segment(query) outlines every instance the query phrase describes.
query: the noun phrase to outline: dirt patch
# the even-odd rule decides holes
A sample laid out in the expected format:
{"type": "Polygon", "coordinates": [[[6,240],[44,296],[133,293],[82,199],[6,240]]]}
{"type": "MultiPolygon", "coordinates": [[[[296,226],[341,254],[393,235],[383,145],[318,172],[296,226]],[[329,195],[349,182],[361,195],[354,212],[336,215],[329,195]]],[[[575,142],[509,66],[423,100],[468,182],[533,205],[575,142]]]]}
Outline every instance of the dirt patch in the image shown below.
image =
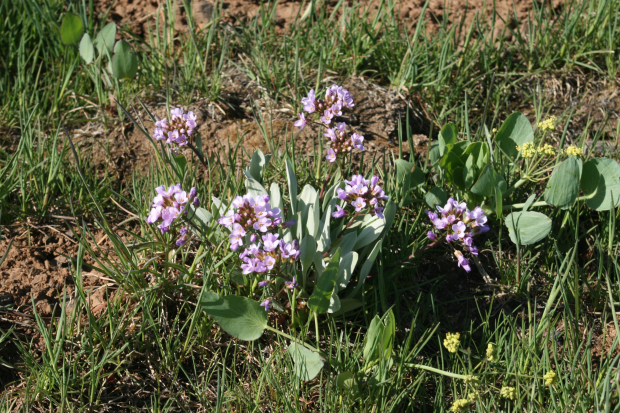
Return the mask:
{"type": "MultiPolygon", "coordinates": [[[[431,0],[426,11],[427,29],[430,33],[435,33],[444,22],[450,24],[459,23],[464,19],[465,27],[469,27],[477,18],[482,22],[491,22],[493,13],[496,14],[494,36],[503,35],[508,39],[512,38],[509,30],[503,31],[507,26],[512,29],[516,29],[517,21],[524,23],[533,12],[533,3],[528,0],[497,0],[492,2],[485,0],[431,0]]],[[[95,2],[96,10],[102,14],[109,10],[108,20],[124,25],[130,30],[143,36],[148,30],[149,25],[153,26],[157,17],[162,21],[164,17],[162,10],[166,0],[100,0],[95,2]]],[[[246,23],[271,5],[259,0],[227,0],[222,2],[193,1],[191,13],[197,28],[203,28],[209,23],[215,7],[221,7],[223,20],[229,24],[246,23]]],[[[277,29],[284,31],[298,18],[305,14],[309,7],[307,1],[289,0],[280,0],[275,8],[274,17],[277,29]]],[[[395,15],[409,31],[415,31],[420,16],[424,10],[425,0],[402,0],[395,2],[395,15]]],[[[344,7],[348,8],[357,7],[358,14],[367,13],[370,18],[374,17],[384,1],[372,0],[352,1],[345,1],[344,7]]],[[[176,30],[182,31],[190,27],[186,12],[180,0],[173,14],[176,30]]],[[[552,0],[544,2],[556,10],[560,10],[565,0],[552,0]]],[[[326,13],[331,13],[339,1],[327,1],[326,13]]]]}

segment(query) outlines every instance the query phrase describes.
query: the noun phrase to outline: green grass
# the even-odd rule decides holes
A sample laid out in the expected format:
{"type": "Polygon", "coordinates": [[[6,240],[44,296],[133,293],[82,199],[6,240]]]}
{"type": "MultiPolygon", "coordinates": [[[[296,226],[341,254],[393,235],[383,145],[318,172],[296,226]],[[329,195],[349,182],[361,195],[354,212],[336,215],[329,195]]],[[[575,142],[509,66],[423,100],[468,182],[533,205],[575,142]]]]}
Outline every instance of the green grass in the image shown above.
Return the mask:
{"type": "MultiPolygon", "coordinates": [[[[121,181],[113,171],[95,169],[86,147],[72,146],[65,133],[89,120],[113,129],[119,120],[109,115],[110,93],[126,107],[139,106],[135,96],[164,96],[170,108],[204,98],[226,105],[226,71],[236,65],[256,84],[258,94],[299,111],[299,100],[311,88],[321,88],[327,75],[340,79],[360,75],[421,99],[433,125],[457,124],[461,139],[486,142],[485,131],[498,127],[515,106],[532,108],[535,121],[545,118],[551,107],[550,95],[531,95],[524,85],[546,76],[604,80],[616,84],[620,38],[617,0],[575,2],[557,11],[535,4],[533,16],[527,23],[529,36],[513,30],[511,42],[493,36],[494,16],[479,16],[471,27],[444,19],[436,34],[427,33],[423,19],[411,34],[395,16],[398,6],[386,1],[372,20],[360,4],[352,9],[340,1],[332,14],[322,7],[304,16],[284,34],[276,34],[273,4],[267,4],[256,18],[231,30],[221,23],[221,9],[216,6],[213,23],[201,31],[174,34],[172,1],[145,39],[123,32],[140,58],[138,77],[118,82],[108,90],[98,77],[102,68],[86,68],[76,48],[62,45],[58,33],[65,10],[79,14],[93,35],[102,24],[86,2],[74,2],[67,10],[62,2],[29,0],[0,3],[0,68],[0,121],[4,127],[0,155],[0,224],[20,226],[28,220],[41,224],[57,223],[55,216],[75,216],[68,224],[80,245],[70,264],[76,292],[59,300],[73,303],[71,313],[59,304],[57,316],[47,320],[34,313],[35,336],[0,323],[0,371],[13,379],[0,382],[0,411],[262,411],[363,412],[448,411],[453,401],[479,391],[473,412],[551,411],[620,411],[618,335],[607,337],[607,326],[620,333],[616,315],[620,298],[617,221],[620,209],[596,213],[580,202],[568,209],[537,207],[554,221],[550,236],[534,245],[517,248],[508,238],[502,220],[494,215],[481,262],[495,281],[486,285],[479,274],[458,272],[445,250],[433,249],[401,265],[396,265],[427,245],[423,196],[435,184],[452,191],[435,165],[412,159],[425,173],[425,181],[409,193],[413,201],[401,207],[363,290],[364,307],[344,317],[321,317],[318,338],[313,327],[285,330],[318,345],[325,354],[326,366],[315,381],[299,382],[286,349],[289,342],[270,332],[252,343],[230,338],[197,304],[200,291],[248,295],[232,281],[235,273],[226,237],[216,235],[165,260],[168,251],[157,250],[160,234],[144,221],[156,186],[182,180],[185,187],[197,186],[202,202],[211,207],[211,198],[229,199],[246,191],[236,160],[242,154],[244,168],[250,163],[242,148],[211,156],[210,177],[200,174],[196,159],[190,160],[190,172],[180,180],[162,159],[155,159],[148,173],[137,172],[121,181]],[[397,323],[393,356],[368,370],[353,389],[341,390],[337,382],[338,373],[363,371],[365,338],[371,319],[392,309],[397,323]],[[111,280],[110,298],[101,313],[92,309],[83,277],[94,268],[111,280]],[[460,351],[452,355],[441,345],[447,332],[461,332],[460,351]],[[515,387],[515,401],[500,397],[501,387],[515,387]],[[553,369],[558,382],[547,387],[541,377],[553,369]],[[489,342],[498,348],[494,362],[485,357],[489,342]],[[104,246],[97,245],[102,230],[110,241],[104,246]],[[475,384],[453,375],[476,375],[475,384]],[[594,352],[603,339],[603,352],[594,352]]],[[[275,144],[269,137],[269,124],[259,119],[268,146],[276,153],[265,173],[265,182],[286,187],[285,157],[293,162],[300,188],[307,184],[321,187],[328,166],[294,149],[294,132],[275,144]]],[[[571,133],[572,108],[564,108],[558,115],[561,129],[553,134],[555,144],[602,139],[604,133],[617,137],[620,124],[592,130],[590,121],[571,133]]],[[[380,174],[387,193],[398,200],[406,195],[390,157],[384,156],[345,171],[380,174]]],[[[504,199],[504,205],[523,203],[541,184],[527,182],[504,199]]],[[[412,129],[405,118],[398,135],[400,144],[410,138],[412,129]]]]}

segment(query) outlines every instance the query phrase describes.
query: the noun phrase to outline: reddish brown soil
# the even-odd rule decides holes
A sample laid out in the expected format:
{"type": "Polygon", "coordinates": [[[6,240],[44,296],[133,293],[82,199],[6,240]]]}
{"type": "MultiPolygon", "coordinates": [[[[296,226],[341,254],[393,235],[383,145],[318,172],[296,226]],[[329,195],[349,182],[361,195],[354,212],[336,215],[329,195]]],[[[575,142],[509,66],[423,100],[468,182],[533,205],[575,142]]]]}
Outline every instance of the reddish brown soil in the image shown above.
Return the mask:
{"type": "MultiPolygon", "coordinates": [[[[496,13],[495,35],[500,35],[507,24],[513,30],[516,26],[515,11],[519,22],[524,22],[533,10],[533,3],[528,0],[431,0],[426,11],[428,31],[433,32],[445,21],[449,24],[459,23],[464,18],[466,28],[477,18],[482,22],[491,22],[494,10],[496,13]]],[[[165,0],[100,0],[95,2],[98,12],[110,11],[109,19],[125,25],[134,32],[141,34],[146,33],[149,24],[153,25],[157,17],[163,18],[162,9],[166,2],[165,0]]],[[[196,27],[202,28],[209,23],[215,7],[221,7],[223,19],[232,24],[246,22],[260,13],[261,7],[267,8],[266,2],[258,0],[227,0],[222,2],[198,0],[193,2],[192,13],[196,27]]],[[[297,18],[302,16],[307,9],[309,1],[289,0],[280,0],[276,8],[274,17],[278,28],[285,29],[297,18]]],[[[395,0],[395,15],[411,31],[415,30],[419,18],[426,2],[425,0],[395,0]]],[[[359,14],[366,13],[370,16],[374,16],[385,1],[377,0],[349,0],[343,5],[348,9],[356,7],[359,14]]],[[[180,0],[175,13],[175,29],[182,30],[188,27],[188,18],[180,0]]],[[[564,5],[565,0],[544,1],[555,9],[564,5]]],[[[338,2],[334,0],[328,2],[327,13],[331,12],[338,2]]]]}

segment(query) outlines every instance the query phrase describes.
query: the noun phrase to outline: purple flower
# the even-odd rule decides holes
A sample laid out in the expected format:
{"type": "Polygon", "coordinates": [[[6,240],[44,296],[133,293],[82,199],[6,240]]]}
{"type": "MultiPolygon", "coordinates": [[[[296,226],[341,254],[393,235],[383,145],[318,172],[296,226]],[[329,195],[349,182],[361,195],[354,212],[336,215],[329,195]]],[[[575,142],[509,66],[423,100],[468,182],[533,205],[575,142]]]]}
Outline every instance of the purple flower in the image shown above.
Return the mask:
{"type": "Polygon", "coordinates": [[[260,287],[266,287],[270,282],[266,280],[259,282],[258,285],[260,287]]]}
{"type": "Polygon", "coordinates": [[[302,130],[307,124],[307,120],[305,119],[305,115],[302,113],[297,114],[299,115],[300,119],[295,122],[294,125],[302,130]]]}
{"type": "Polygon", "coordinates": [[[474,255],[478,255],[478,250],[476,246],[475,245],[471,245],[473,246],[468,247],[469,252],[474,255]]]}
{"type": "Polygon", "coordinates": [[[176,245],[179,247],[183,246],[187,241],[188,237],[187,235],[188,233],[188,228],[185,226],[180,228],[179,233],[180,237],[176,240],[176,245]]]}
{"type": "Polygon", "coordinates": [[[458,266],[461,266],[467,272],[471,272],[471,268],[468,261],[463,255],[460,251],[455,251],[454,254],[457,257],[458,261],[458,266]]]}
{"type": "Polygon", "coordinates": [[[359,150],[364,151],[363,140],[364,142],[364,137],[355,133],[354,132],[351,136],[352,143],[355,148],[359,150]]]}
{"type": "Polygon", "coordinates": [[[437,213],[432,212],[428,210],[425,211],[425,212],[432,223],[433,222],[438,219],[438,217],[437,213]]]}
{"type": "Polygon", "coordinates": [[[340,218],[345,216],[346,215],[346,211],[338,205],[335,205],[336,211],[332,213],[332,217],[336,218],[340,218]]]}
{"type": "Polygon", "coordinates": [[[455,240],[462,239],[465,235],[465,231],[467,228],[465,224],[461,221],[458,222],[452,225],[452,230],[454,231],[453,238],[455,240]]]}
{"type": "Polygon", "coordinates": [[[291,221],[287,221],[282,224],[281,227],[284,228],[284,229],[292,226],[295,225],[296,221],[294,220],[289,220],[291,221]]]}
{"type": "Polygon", "coordinates": [[[266,299],[259,305],[265,308],[265,311],[269,311],[269,308],[270,310],[272,304],[272,300],[270,299],[266,299]]]}
{"type": "Polygon", "coordinates": [[[347,201],[348,199],[348,193],[344,190],[340,188],[339,187],[336,191],[337,195],[338,198],[342,200],[347,201]]]}
{"type": "Polygon", "coordinates": [[[384,208],[377,205],[374,209],[374,213],[377,217],[381,219],[385,219],[385,217],[383,213],[383,210],[384,208]]]}
{"type": "Polygon", "coordinates": [[[292,290],[298,287],[298,285],[296,281],[296,276],[295,278],[294,276],[292,281],[286,281],[285,284],[286,288],[292,290]]]}
{"type": "Polygon", "coordinates": [[[320,117],[320,120],[323,124],[328,125],[330,124],[332,119],[333,119],[333,114],[330,109],[328,109],[324,111],[323,116],[320,117]]]}
{"type": "Polygon", "coordinates": [[[337,158],[336,154],[332,148],[328,149],[327,156],[324,158],[331,163],[335,162],[337,158]]]}
{"type": "Polygon", "coordinates": [[[316,102],[315,93],[314,89],[311,89],[308,94],[308,97],[302,98],[300,102],[304,105],[303,110],[306,112],[311,113],[315,112],[316,108],[316,102]]]}
{"type": "Polygon", "coordinates": [[[435,235],[434,232],[430,231],[427,232],[427,236],[430,240],[434,240],[433,241],[437,239],[436,233],[435,235]]]}
{"type": "Polygon", "coordinates": [[[278,240],[278,234],[275,234],[269,233],[263,236],[262,237],[263,243],[263,247],[266,252],[271,252],[277,249],[280,244],[278,240]]]}
{"type": "Polygon", "coordinates": [[[351,205],[355,208],[356,212],[358,212],[362,210],[366,205],[366,203],[363,198],[359,197],[356,200],[351,203],[351,205]]]}

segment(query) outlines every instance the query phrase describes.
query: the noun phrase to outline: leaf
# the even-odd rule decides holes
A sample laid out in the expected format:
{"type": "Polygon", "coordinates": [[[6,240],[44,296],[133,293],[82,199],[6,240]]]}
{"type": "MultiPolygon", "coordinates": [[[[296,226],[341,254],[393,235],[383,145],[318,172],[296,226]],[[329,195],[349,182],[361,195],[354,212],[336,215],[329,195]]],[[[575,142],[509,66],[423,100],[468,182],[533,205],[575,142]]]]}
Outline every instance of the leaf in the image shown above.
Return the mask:
{"type": "Polygon", "coordinates": [[[285,162],[286,164],[286,172],[288,184],[289,193],[291,208],[290,213],[295,217],[297,210],[297,182],[293,167],[288,158],[285,162]]]}
{"type": "Polygon", "coordinates": [[[66,45],[72,45],[78,42],[82,36],[83,32],[83,25],[82,21],[78,15],[68,12],[63,19],[60,30],[62,42],[66,45]]]}
{"type": "Polygon", "coordinates": [[[324,364],[321,359],[318,353],[310,350],[304,346],[293,342],[288,347],[287,351],[292,357],[294,364],[294,370],[297,377],[304,381],[308,381],[314,379],[319,373],[323,367],[324,364]]]}
{"type": "Polygon", "coordinates": [[[98,34],[95,39],[95,45],[99,53],[104,53],[104,46],[108,53],[112,53],[115,40],[116,32],[116,26],[113,22],[106,25],[98,34]]]}
{"type": "Polygon", "coordinates": [[[345,255],[344,255],[340,261],[339,270],[337,279],[337,283],[338,290],[344,290],[347,286],[355,269],[358,259],[358,253],[352,251],[345,255]]]}
{"type": "Polygon", "coordinates": [[[488,197],[493,195],[493,191],[494,187],[498,185],[499,179],[498,175],[491,164],[488,164],[482,171],[478,179],[471,189],[472,193],[488,197]]]}
{"type": "Polygon", "coordinates": [[[553,172],[548,182],[544,195],[544,199],[548,204],[565,209],[570,208],[574,203],[579,193],[579,187],[582,170],[582,160],[576,156],[571,156],[554,168],[553,172]]]}
{"type": "Polygon", "coordinates": [[[187,170],[187,161],[184,155],[182,154],[178,154],[180,155],[173,155],[172,157],[177,167],[179,172],[179,176],[182,177],[184,176],[187,170]]]}
{"type": "Polygon", "coordinates": [[[359,308],[363,305],[362,301],[355,299],[345,298],[340,300],[340,309],[332,313],[332,316],[339,316],[347,313],[359,308]]]}
{"type": "Polygon", "coordinates": [[[357,238],[357,234],[354,232],[352,232],[344,236],[340,243],[339,248],[340,246],[341,255],[345,255],[352,251],[356,242],[357,238]]]}
{"type": "Polygon", "coordinates": [[[340,310],[341,306],[340,300],[337,293],[337,286],[332,293],[330,300],[329,306],[327,311],[330,315],[331,314],[340,310]]]}
{"type": "Polygon", "coordinates": [[[613,203],[614,207],[620,205],[620,165],[614,160],[607,158],[598,158],[587,161],[583,166],[583,171],[580,184],[584,194],[589,197],[585,202],[589,207],[598,211],[605,211],[610,210],[613,195],[613,203]]]}
{"type": "Polygon", "coordinates": [[[251,178],[247,178],[245,181],[245,184],[249,194],[253,197],[255,197],[261,195],[266,195],[268,194],[266,189],[257,181],[256,180],[251,178]]]}
{"type": "Polygon", "coordinates": [[[246,177],[249,173],[249,178],[252,178],[261,183],[263,182],[264,169],[266,166],[268,161],[263,153],[260,149],[256,149],[252,156],[249,167],[246,171],[246,177]]]}
{"type": "Polygon", "coordinates": [[[200,304],[203,310],[208,314],[229,334],[241,340],[250,341],[258,339],[263,333],[268,324],[268,319],[267,312],[257,302],[245,297],[235,296],[232,295],[223,297],[214,292],[203,292],[200,299],[200,304]]]}
{"type": "Polygon", "coordinates": [[[272,183],[270,187],[270,203],[272,207],[276,207],[280,209],[281,214],[283,214],[283,204],[281,195],[279,187],[276,183],[272,183]]]}
{"type": "MultiPolygon", "coordinates": [[[[190,212],[188,215],[188,220],[193,223],[195,227],[199,230],[200,234],[199,235],[205,236],[209,230],[211,223],[213,220],[213,215],[206,209],[201,207],[195,208],[192,206],[190,206],[190,212]]],[[[194,229],[192,225],[190,228],[194,229]]]]}
{"type": "Polygon", "coordinates": [[[381,250],[382,246],[382,240],[379,240],[375,245],[371,252],[364,262],[364,263],[360,272],[359,277],[358,283],[355,288],[352,292],[348,297],[352,297],[356,296],[361,289],[364,281],[370,272],[378,254],[381,250]]]}
{"type": "Polygon", "coordinates": [[[522,146],[528,142],[533,142],[534,138],[534,133],[531,125],[528,119],[522,114],[518,112],[515,112],[506,119],[500,128],[496,135],[496,139],[504,153],[513,159],[517,157],[519,153],[516,148],[517,145],[522,146]]]}
{"type": "Polygon", "coordinates": [[[509,214],[505,219],[505,223],[508,229],[510,238],[512,242],[518,245],[531,245],[541,240],[547,236],[551,230],[552,220],[542,213],[530,211],[521,211],[509,214]]]}
{"type": "Polygon", "coordinates": [[[138,60],[136,55],[130,51],[131,49],[128,43],[124,41],[119,41],[114,48],[115,53],[112,59],[112,67],[114,75],[119,79],[131,79],[136,75],[138,67],[138,60]]]}
{"type": "Polygon", "coordinates": [[[456,181],[457,176],[462,177],[462,172],[457,174],[457,169],[465,167],[465,164],[457,154],[451,151],[446,153],[442,159],[441,163],[441,167],[445,169],[446,173],[446,179],[449,184],[456,181]]]}
{"type": "Polygon", "coordinates": [[[92,62],[94,55],[94,47],[90,36],[87,32],[82,38],[81,42],[80,40],[79,51],[80,55],[87,65],[92,62]]]}
{"type": "Polygon", "coordinates": [[[382,346],[383,358],[386,359],[391,356],[393,346],[395,338],[395,327],[396,321],[392,309],[389,309],[383,320],[385,326],[382,337],[382,346]]]}
{"type": "Polygon", "coordinates": [[[363,351],[363,360],[365,365],[374,364],[380,359],[379,343],[382,342],[383,336],[383,332],[385,327],[377,314],[371,321],[365,337],[365,345],[363,351]]]}
{"type": "Polygon", "coordinates": [[[455,125],[451,123],[444,126],[441,130],[438,137],[440,155],[444,155],[446,146],[449,144],[456,144],[457,140],[457,133],[458,135],[457,129],[455,125]]]}
{"type": "Polygon", "coordinates": [[[383,212],[384,212],[385,220],[382,237],[388,232],[392,225],[395,219],[396,211],[397,207],[395,203],[390,199],[387,203],[383,212]]]}
{"type": "Polygon", "coordinates": [[[429,207],[434,208],[438,205],[444,206],[447,201],[447,195],[445,191],[441,188],[437,187],[433,187],[425,196],[425,201],[429,207]]]}
{"type": "Polygon", "coordinates": [[[336,379],[336,384],[338,389],[342,391],[350,391],[357,392],[359,389],[354,373],[350,371],[346,371],[339,374],[336,379]]]}
{"type": "Polygon", "coordinates": [[[353,249],[358,249],[363,247],[371,243],[377,239],[381,234],[385,225],[385,220],[380,218],[367,215],[364,220],[369,219],[368,220],[362,231],[358,236],[353,249]]]}
{"type": "Polygon", "coordinates": [[[336,279],[338,275],[338,268],[340,260],[340,248],[335,253],[318,281],[314,291],[307,303],[309,308],[318,314],[325,313],[329,307],[331,297],[336,283],[336,279]]]}
{"type": "Polygon", "coordinates": [[[316,243],[314,237],[308,233],[302,240],[300,244],[300,254],[299,258],[302,265],[302,270],[305,277],[314,259],[314,255],[316,251],[316,243]]]}

